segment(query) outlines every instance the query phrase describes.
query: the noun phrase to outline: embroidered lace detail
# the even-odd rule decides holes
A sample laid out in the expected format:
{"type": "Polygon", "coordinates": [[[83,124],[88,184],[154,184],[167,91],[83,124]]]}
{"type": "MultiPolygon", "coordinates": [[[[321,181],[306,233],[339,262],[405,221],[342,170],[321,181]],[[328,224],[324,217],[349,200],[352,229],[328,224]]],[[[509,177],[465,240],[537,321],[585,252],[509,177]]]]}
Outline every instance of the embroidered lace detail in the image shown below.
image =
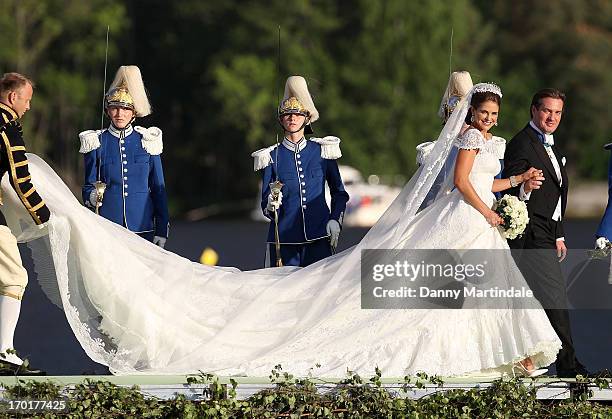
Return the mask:
{"type": "Polygon", "coordinates": [[[468,129],[463,135],[458,136],[455,142],[455,147],[462,149],[481,149],[486,145],[486,141],[482,135],[478,130],[474,129],[468,129]]]}
{"type": "Polygon", "coordinates": [[[493,136],[491,140],[494,144],[493,143],[495,153],[497,158],[501,160],[502,158],[503,160],[505,152],[506,146],[506,141],[505,139],[501,137],[493,136]]]}
{"type": "Polygon", "coordinates": [[[52,254],[54,261],[58,286],[64,311],[75,336],[89,357],[96,362],[106,365],[110,364],[117,354],[116,349],[108,347],[102,338],[93,331],[90,324],[82,320],[78,309],[70,302],[71,298],[70,286],[69,281],[68,264],[69,243],[65,238],[70,236],[70,224],[62,217],[56,216],[50,224],[49,237],[51,248],[56,249],[52,254]]]}
{"type": "Polygon", "coordinates": [[[500,137],[493,136],[490,140],[486,140],[478,130],[471,128],[457,138],[455,142],[455,147],[462,149],[479,149],[481,153],[490,153],[495,155],[499,159],[503,159],[505,148],[506,140],[500,137]]]}

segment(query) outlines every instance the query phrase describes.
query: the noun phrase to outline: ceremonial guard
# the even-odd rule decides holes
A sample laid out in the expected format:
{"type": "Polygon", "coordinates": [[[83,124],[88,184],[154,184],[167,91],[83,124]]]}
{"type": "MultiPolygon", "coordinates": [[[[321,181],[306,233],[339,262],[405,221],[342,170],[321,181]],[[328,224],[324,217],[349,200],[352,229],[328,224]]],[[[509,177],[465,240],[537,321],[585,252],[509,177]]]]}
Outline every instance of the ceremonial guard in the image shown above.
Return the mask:
{"type": "Polygon", "coordinates": [[[343,216],[349,196],[345,190],[336,161],[341,155],[339,137],[307,138],[303,135],[312,133],[311,125],[319,116],[308,90],[305,79],[300,76],[291,76],[286,81],[284,97],[278,109],[278,119],[284,131],[284,137],[281,143],[253,153],[255,171],[263,169],[262,200],[261,205],[264,215],[271,220],[267,241],[266,266],[306,266],[331,255],[335,250],[341,229],[343,216]],[[326,202],[325,192],[326,183],[331,193],[331,211],[326,202]]]}
{"type": "MultiPolygon", "coordinates": [[[[15,73],[6,73],[0,80],[0,178],[8,173],[10,183],[17,195],[36,225],[42,228],[49,220],[50,212],[31,181],[20,119],[30,107],[30,103],[33,93],[33,82],[21,74],[15,73]]],[[[22,263],[15,237],[7,226],[5,216],[0,211],[0,375],[44,375],[42,371],[31,369],[24,366],[21,358],[14,352],[13,339],[21,308],[21,302],[28,280],[28,275],[22,263]]]]}
{"type": "Polygon", "coordinates": [[[169,222],[165,185],[161,157],[163,147],[161,130],[156,127],[145,128],[131,125],[136,118],[150,115],[151,109],[145,90],[140,71],[137,66],[121,66],[113,82],[105,96],[105,110],[111,121],[109,128],[101,131],[84,131],[79,136],[81,142],[80,153],[84,154],[85,178],[82,193],[84,204],[104,217],[127,228],[163,248],[168,236],[169,222]]]}
{"type": "MultiPolygon", "coordinates": [[[[608,196],[608,202],[605,211],[596,233],[596,247],[601,249],[608,248],[608,249],[612,248],[611,240],[612,242],[612,154],[611,154],[608,167],[608,183],[609,187],[608,196]]],[[[612,150],[612,142],[604,146],[604,150],[612,150]]]]}

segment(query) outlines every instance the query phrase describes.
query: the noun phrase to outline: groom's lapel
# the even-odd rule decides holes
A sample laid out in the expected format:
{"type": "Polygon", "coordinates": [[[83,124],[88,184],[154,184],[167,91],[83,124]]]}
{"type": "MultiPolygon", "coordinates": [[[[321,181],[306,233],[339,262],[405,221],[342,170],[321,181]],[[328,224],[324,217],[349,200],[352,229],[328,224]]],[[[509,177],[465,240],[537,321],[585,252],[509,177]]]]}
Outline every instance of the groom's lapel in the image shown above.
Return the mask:
{"type": "Polygon", "coordinates": [[[549,156],[534,130],[528,125],[525,129],[531,141],[531,144],[535,151],[538,156],[554,180],[558,187],[560,183],[553,165],[549,156]]]}
{"type": "Polygon", "coordinates": [[[565,167],[563,163],[563,158],[559,153],[556,147],[552,147],[553,151],[557,159],[557,161],[559,165],[560,171],[562,178],[563,183],[563,187],[566,187],[568,183],[567,174],[565,167]]]}

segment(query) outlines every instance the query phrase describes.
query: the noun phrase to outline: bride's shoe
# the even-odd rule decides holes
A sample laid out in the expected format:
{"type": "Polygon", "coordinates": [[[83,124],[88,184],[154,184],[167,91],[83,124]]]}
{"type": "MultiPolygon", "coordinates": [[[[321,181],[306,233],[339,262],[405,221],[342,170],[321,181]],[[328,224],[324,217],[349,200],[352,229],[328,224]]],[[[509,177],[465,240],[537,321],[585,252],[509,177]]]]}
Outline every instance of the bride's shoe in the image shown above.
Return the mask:
{"type": "Polygon", "coordinates": [[[522,361],[515,363],[512,367],[512,371],[513,377],[516,377],[517,375],[532,378],[540,376],[546,373],[548,370],[547,368],[535,369],[532,363],[528,358],[529,362],[522,361]],[[526,366],[525,363],[532,367],[531,369],[526,366]]]}
{"type": "Polygon", "coordinates": [[[533,378],[536,377],[543,375],[548,372],[548,369],[547,368],[543,368],[541,369],[525,370],[524,369],[522,373],[527,377],[533,378]]]}

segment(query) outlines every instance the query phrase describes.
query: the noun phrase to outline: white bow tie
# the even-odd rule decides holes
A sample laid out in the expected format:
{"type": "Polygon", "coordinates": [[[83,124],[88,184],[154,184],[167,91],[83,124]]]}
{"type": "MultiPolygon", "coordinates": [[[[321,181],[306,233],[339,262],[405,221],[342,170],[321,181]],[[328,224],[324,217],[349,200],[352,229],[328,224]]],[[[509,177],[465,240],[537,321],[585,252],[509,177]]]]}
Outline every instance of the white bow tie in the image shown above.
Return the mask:
{"type": "Polygon", "coordinates": [[[552,146],[554,145],[554,138],[552,134],[544,134],[544,140],[545,144],[552,146]]]}

